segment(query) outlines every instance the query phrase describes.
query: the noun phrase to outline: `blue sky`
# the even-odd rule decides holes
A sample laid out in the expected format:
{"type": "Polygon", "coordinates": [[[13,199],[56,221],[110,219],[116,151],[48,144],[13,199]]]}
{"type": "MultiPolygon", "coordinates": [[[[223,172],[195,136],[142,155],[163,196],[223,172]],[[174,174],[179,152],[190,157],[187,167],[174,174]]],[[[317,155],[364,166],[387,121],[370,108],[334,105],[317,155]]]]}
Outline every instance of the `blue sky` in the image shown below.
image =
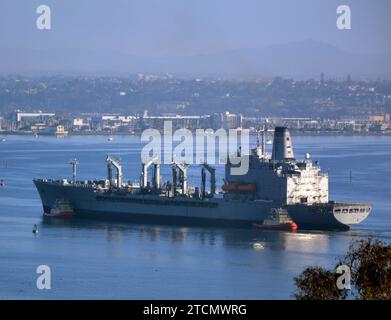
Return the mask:
{"type": "Polygon", "coordinates": [[[391,52],[390,32],[391,28],[391,1],[386,0],[225,0],[58,0],[0,0],[0,48],[74,49],[122,52],[143,55],[190,55],[223,51],[242,48],[259,48],[274,44],[310,39],[327,42],[347,51],[361,53],[378,53],[391,52]],[[52,31],[39,31],[35,26],[37,15],[34,10],[41,4],[50,5],[52,12],[52,31]],[[352,30],[339,31],[336,27],[336,7],[342,4],[348,4],[352,10],[352,30]]]}

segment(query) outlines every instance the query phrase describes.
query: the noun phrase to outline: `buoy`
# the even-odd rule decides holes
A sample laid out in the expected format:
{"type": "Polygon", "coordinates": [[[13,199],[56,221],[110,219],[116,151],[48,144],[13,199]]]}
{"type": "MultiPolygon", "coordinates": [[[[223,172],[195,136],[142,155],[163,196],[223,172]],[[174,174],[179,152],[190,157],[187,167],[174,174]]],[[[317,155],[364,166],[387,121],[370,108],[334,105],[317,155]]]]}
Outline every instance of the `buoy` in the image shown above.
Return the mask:
{"type": "Polygon", "coordinates": [[[35,224],[33,228],[33,232],[32,230],[33,234],[38,234],[39,233],[38,226],[35,224]]]}
{"type": "Polygon", "coordinates": [[[253,248],[257,250],[261,250],[266,248],[265,247],[262,243],[258,242],[254,242],[256,243],[253,243],[253,248]]]}

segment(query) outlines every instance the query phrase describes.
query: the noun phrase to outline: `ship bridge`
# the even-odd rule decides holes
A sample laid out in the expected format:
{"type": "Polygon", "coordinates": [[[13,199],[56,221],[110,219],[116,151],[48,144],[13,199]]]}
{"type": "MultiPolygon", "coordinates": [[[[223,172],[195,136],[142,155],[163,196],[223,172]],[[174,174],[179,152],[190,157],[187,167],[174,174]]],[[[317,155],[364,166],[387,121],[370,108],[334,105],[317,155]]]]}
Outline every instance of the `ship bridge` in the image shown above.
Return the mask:
{"type": "MultiPolygon", "coordinates": [[[[282,205],[304,203],[304,204],[325,203],[329,202],[328,176],[322,173],[318,165],[314,165],[310,159],[299,161],[294,158],[293,141],[287,128],[276,127],[275,131],[272,156],[268,156],[263,142],[261,147],[257,146],[248,157],[249,164],[249,168],[248,172],[242,175],[231,175],[231,167],[236,166],[230,163],[226,164],[225,177],[226,184],[222,187],[227,198],[234,197],[249,197],[250,193],[252,198],[263,200],[271,200],[282,205]]],[[[242,158],[247,157],[242,154],[242,158]]]]}

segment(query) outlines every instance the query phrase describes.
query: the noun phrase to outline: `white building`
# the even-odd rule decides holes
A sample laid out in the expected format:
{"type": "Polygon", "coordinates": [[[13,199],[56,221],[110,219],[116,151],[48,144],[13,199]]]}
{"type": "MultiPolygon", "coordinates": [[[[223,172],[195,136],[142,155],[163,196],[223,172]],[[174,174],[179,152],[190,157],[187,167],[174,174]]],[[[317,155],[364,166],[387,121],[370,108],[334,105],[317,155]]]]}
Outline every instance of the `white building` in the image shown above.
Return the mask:
{"type": "Polygon", "coordinates": [[[18,123],[21,122],[32,119],[39,119],[51,117],[55,116],[55,113],[51,113],[35,112],[27,113],[29,112],[18,112],[20,111],[16,112],[16,120],[18,123]]]}

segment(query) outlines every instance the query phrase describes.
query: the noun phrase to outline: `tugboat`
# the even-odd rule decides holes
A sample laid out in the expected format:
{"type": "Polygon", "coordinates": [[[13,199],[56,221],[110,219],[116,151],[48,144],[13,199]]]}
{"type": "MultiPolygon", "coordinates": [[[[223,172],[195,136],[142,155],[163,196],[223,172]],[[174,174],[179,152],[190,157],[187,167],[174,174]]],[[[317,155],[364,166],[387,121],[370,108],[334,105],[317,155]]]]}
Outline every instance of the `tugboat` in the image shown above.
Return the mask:
{"type": "Polygon", "coordinates": [[[46,217],[55,218],[67,218],[71,217],[75,215],[73,208],[69,202],[63,199],[59,199],[55,201],[55,202],[49,213],[44,213],[45,218],[46,217]]]}
{"type": "Polygon", "coordinates": [[[298,227],[296,223],[290,218],[286,209],[278,208],[280,209],[272,209],[271,212],[270,216],[265,219],[261,224],[255,223],[254,222],[253,227],[260,229],[277,230],[290,230],[294,231],[298,229],[298,227]]]}

